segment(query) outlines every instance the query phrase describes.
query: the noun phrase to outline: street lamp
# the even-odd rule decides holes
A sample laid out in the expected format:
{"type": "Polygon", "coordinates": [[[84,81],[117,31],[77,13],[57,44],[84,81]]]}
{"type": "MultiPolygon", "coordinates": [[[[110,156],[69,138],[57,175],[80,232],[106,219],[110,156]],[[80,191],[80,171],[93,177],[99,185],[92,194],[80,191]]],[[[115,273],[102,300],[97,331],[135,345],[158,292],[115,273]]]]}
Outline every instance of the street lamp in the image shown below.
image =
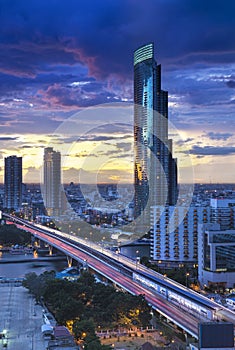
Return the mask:
{"type": "Polygon", "coordinates": [[[159,260],[158,263],[157,268],[158,266],[158,271],[160,274],[161,268],[160,269],[161,264],[161,260],[159,260]]]}
{"type": "Polygon", "coordinates": [[[117,260],[119,261],[120,248],[117,248],[115,252],[116,252],[117,256],[117,260]]]}
{"type": "Polygon", "coordinates": [[[136,259],[136,269],[137,271],[137,266],[140,262],[140,257],[137,256],[136,259]]]}
{"type": "Polygon", "coordinates": [[[103,236],[102,239],[102,252],[103,254],[104,244],[105,236],[103,236]]]}
{"type": "Polygon", "coordinates": [[[188,278],[190,274],[189,273],[188,271],[186,274],[186,289],[188,286],[188,278]]]}

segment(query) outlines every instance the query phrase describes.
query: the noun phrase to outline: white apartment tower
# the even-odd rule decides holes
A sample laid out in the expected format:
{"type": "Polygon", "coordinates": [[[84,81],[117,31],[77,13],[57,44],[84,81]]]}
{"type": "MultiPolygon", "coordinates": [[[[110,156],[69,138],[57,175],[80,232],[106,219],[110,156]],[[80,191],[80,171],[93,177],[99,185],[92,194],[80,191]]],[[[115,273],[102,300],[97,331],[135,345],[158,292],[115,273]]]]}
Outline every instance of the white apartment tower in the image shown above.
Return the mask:
{"type": "Polygon", "coordinates": [[[56,216],[60,214],[61,208],[61,156],[60,152],[54,151],[52,147],[49,147],[44,149],[44,187],[43,191],[44,197],[44,202],[47,212],[48,216],[56,216]]]}
{"type": "Polygon", "coordinates": [[[188,207],[180,206],[181,207],[169,206],[163,207],[159,206],[151,207],[151,244],[150,255],[152,260],[168,263],[174,265],[187,262],[193,263],[197,263],[198,253],[198,224],[210,222],[210,207],[197,207],[192,206],[188,207]]]}

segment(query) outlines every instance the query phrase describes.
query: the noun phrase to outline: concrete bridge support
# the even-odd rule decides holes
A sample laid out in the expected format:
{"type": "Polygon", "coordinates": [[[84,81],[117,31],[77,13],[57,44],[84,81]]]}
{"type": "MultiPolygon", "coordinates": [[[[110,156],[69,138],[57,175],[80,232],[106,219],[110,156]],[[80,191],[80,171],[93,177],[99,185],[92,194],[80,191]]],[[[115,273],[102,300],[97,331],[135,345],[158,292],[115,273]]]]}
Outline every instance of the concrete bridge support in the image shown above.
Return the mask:
{"type": "Polygon", "coordinates": [[[53,246],[48,245],[50,246],[48,247],[49,249],[49,255],[52,256],[53,254],[53,246]]]}
{"type": "Polygon", "coordinates": [[[73,258],[67,255],[66,258],[67,256],[68,267],[72,267],[73,263],[73,258]]]}

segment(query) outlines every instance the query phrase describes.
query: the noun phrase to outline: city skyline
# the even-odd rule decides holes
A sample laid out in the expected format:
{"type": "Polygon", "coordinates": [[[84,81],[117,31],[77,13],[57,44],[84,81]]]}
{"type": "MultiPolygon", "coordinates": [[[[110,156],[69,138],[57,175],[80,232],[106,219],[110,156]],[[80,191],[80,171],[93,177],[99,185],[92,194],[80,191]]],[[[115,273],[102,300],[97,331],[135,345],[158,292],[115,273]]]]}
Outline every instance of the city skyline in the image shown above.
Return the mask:
{"type": "MultiPolygon", "coordinates": [[[[234,122],[233,114],[235,97],[234,59],[235,53],[233,40],[235,28],[233,17],[234,3],[229,1],[226,7],[218,1],[196,1],[190,4],[186,0],[153,1],[149,0],[144,3],[128,1],[112,2],[104,1],[79,5],[75,1],[71,1],[69,6],[64,2],[41,2],[31,1],[29,5],[20,0],[1,4],[1,48],[2,62],[0,67],[1,93],[0,103],[1,141],[0,164],[0,183],[3,183],[4,167],[4,158],[14,154],[23,158],[24,182],[40,182],[39,158],[43,162],[43,152],[59,125],[81,109],[109,102],[133,102],[133,52],[142,45],[149,42],[154,42],[158,59],[163,68],[162,81],[163,89],[169,91],[169,119],[182,135],[181,145],[191,154],[196,182],[209,182],[234,183],[233,176],[235,147],[234,122]]],[[[102,142],[110,140],[110,134],[96,134],[88,140],[80,140],[80,152],[76,154],[83,159],[89,151],[90,144],[96,142],[97,147],[102,147],[102,142]]],[[[120,137],[125,144],[123,150],[131,154],[131,136],[124,133],[120,137]]],[[[65,171],[70,176],[77,171],[73,166],[68,166],[65,171]]],[[[124,174],[124,170],[113,165],[114,172],[124,174]]],[[[104,178],[108,181],[112,169],[108,169],[104,178]]]]}

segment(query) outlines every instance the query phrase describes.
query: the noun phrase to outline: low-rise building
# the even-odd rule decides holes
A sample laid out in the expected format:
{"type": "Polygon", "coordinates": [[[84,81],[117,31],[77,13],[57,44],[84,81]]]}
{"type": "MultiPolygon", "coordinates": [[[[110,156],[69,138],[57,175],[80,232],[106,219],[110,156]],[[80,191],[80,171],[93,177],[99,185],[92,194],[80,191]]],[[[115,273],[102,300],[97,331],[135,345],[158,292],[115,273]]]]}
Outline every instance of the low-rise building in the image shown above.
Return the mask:
{"type": "Polygon", "coordinates": [[[234,229],[235,227],[235,199],[233,198],[211,198],[210,200],[211,214],[211,222],[215,223],[219,223],[220,225],[221,230],[234,229]]]}
{"type": "Polygon", "coordinates": [[[65,326],[55,326],[54,329],[54,333],[53,340],[49,340],[47,348],[47,350],[61,350],[59,349],[68,350],[72,350],[79,349],[79,348],[75,343],[74,339],[72,335],[69,331],[65,326]]]}

